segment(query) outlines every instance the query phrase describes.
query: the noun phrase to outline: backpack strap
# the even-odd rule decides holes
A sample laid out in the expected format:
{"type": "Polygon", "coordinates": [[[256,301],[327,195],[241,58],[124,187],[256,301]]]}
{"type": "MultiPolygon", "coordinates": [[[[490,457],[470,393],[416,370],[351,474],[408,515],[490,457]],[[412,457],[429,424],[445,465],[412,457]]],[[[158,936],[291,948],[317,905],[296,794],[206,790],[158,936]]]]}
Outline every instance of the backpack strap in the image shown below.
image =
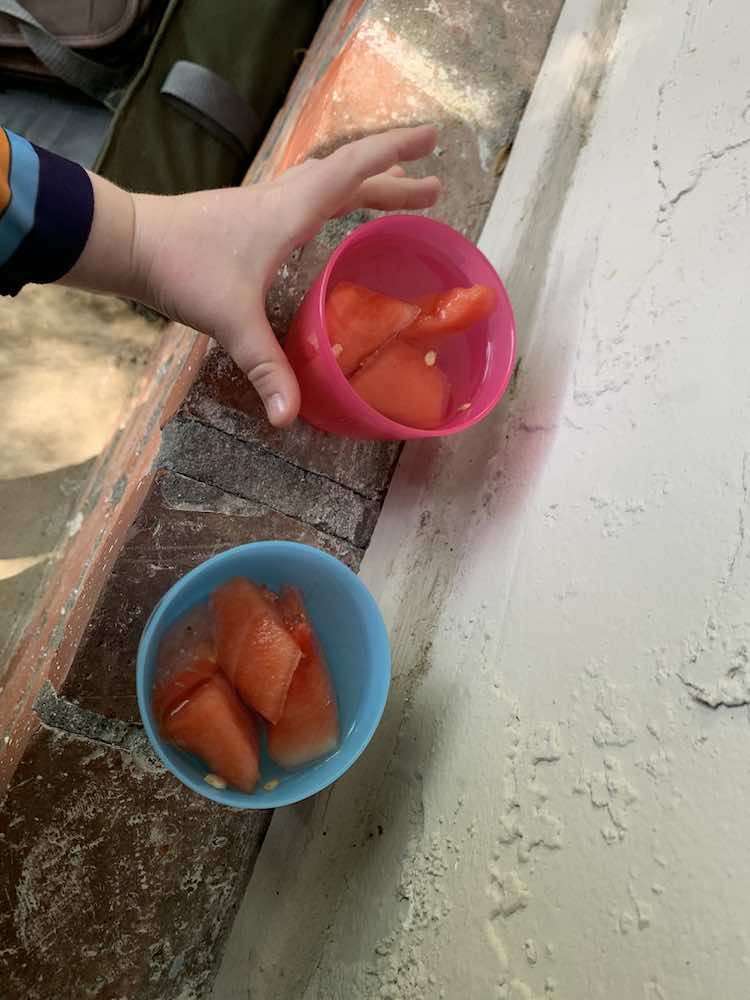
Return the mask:
{"type": "Polygon", "coordinates": [[[115,110],[119,102],[122,89],[127,82],[127,76],[120,72],[81,56],[62,43],[51,33],[17,0],[0,0],[0,12],[16,20],[27,46],[52,74],[111,110],[115,110]]]}
{"type": "Polygon", "coordinates": [[[161,87],[161,94],[183,114],[204,128],[242,157],[248,157],[251,153],[261,127],[260,118],[228,81],[204,66],[185,60],[177,60],[169,71],[161,87]]]}

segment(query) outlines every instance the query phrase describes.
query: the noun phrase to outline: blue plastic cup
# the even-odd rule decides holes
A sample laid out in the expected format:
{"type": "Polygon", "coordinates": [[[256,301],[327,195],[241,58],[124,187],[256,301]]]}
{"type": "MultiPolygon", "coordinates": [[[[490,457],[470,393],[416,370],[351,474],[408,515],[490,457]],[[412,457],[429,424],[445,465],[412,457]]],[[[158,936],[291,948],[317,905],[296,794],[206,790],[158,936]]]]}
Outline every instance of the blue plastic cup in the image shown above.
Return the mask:
{"type": "Polygon", "coordinates": [[[263,541],[236,547],[212,557],[185,575],[163,596],[151,614],[140,641],[137,658],[137,696],[141,716],[149,740],[165,766],[188,787],[204,797],[235,808],[266,809],[292,804],[321,791],[346,772],[368,745],[382,716],[390,683],[391,661],[387,632],[377,604],[359,577],[335,557],[309,546],[287,541],[263,541]],[[341,738],[339,747],[327,756],[292,770],[285,770],[269,759],[262,736],[261,777],[255,790],[249,794],[230,788],[216,789],[204,780],[208,768],[198,758],[180,750],[161,737],[152,711],[151,700],[160,642],[171,625],[194,606],[207,600],[216,588],[239,575],[277,591],[284,585],[298,587],[327,659],[338,703],[341,738]]]}

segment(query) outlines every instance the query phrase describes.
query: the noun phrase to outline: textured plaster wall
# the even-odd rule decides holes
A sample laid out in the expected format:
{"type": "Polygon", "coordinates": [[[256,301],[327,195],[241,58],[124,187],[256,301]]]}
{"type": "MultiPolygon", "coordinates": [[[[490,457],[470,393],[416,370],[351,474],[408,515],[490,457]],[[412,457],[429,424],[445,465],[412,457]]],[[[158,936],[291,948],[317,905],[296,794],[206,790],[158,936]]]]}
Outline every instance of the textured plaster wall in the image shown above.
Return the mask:
{"type": "Polygon", "coordinates": [[[359,998],[517,1000],[742,1000],[750,973],[750,722],[750,337],[750,200],[750,94],[746,56],[750,8],[743,0],[568,0],[482,238],[483,247],[506,277],[518,311],[521,362],[511,394],[491,420],[458,440],[406,448],[362,571],[383,607],[393,637],[395,676],[389,708],[371,750],[331,794],[275,816],[216,988],[216,1000],[359,998]]]}

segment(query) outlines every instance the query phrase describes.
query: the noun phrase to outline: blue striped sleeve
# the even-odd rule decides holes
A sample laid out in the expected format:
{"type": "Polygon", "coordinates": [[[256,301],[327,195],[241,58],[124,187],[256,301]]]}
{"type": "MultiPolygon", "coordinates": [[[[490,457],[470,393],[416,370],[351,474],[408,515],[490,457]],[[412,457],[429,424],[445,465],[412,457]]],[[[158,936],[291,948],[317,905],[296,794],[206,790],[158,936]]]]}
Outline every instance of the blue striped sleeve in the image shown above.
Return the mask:
{"type": "Polygon", "coordinates": [[[14,295],[27,283],[49,283],[60,279],[73,267],[86,245],[93,221],[94,203],[93,189],[89,176],[81,166],[36,146],[6,130],[6,134],[10,144],[9,173],[10,198],[0,220],[0,295],[14,295]]]}
{"type": "Polygon", "coordinates": [[[39,179],[39,159],[33,146],[25,139],[10,132],[6,132],[10,148],[9,173],[10,200],[0,220],[0,269],[11,258],[33,227],[34,221],[39,179]]]}

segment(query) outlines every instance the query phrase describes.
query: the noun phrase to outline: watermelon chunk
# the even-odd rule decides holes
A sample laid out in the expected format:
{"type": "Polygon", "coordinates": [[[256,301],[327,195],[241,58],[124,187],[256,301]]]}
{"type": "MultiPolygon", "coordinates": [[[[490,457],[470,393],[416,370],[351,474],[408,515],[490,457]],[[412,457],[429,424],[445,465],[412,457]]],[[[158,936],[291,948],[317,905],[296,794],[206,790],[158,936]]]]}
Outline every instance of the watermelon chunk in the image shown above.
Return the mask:
{"type": "Polygon", "coordinates": [[[211,607],[207,602],[196,606],[174,623],[166,633],[160,644],[158,656],[159,670],[168,671],[176,667],[180,668],[195,659],[202,659],[216,660],[214,633],[214,619],[211,607]]]}
{"type": "Polygon", "coordinates": [[[292,678],[283,712],[277,724],[268,726],[267,743],[269,756],[283,767],[292,768],[323,756],[337,747],[339,742],[339,724],[335,694],[324,657],[298,591],[292,588],[284,588],[278,603],[286,626],[302,651],[302,658],[292,678]]]}
{"type": "Polygon", "coordinates": [[[383,295],[367,288],[350,282],[339,282],[331,292],[326,303],[326,325],[329,339],[342,371],[348,376],[370,355],[388,340],[415,320],[419,313],[419,306],[383,295]]]}
{"type": "Polygon", "coordinates": [[[177,705],[188,697],[194,689],[218,672],[219,668],[216,660],[200,659],[195,659],[180,667],[175,666],[172,670],[158,672],[152,692],[152,706],[157,722],[161,722],[166,715],[177,705]]]}
{"type": "Polygon", "coordinates": [[[401,332],[401,337],[426,349],[436,346],[446,337],[469,328],[488,317],[496,305],[496,293],[492,288],[478,283],[468,288],[459,287],[425,296],[416,300],[416,304],[420,307],[420,312],[413,322],[401,332]]]}
{"type": "Polygon", "coordinates": [[[219,671],[201,681],[182,701],[175,705],[163,716],[160,727],[163,736],[179,748],[194,754],[202,760],[212,772],[243,792],[251,792],[256,784],[259,776],[259,739],[256,721],[240,700],[226,679],[219,671]]]}
{"type": "Polygon", "coordinates": [[[212,601],[216,622],[217,658],[220,666],[244,702],[273,724],[279,721],[292,677],[302,655],[301,650],[284,625],[278,607],[264,593],[262,588],[244,578],[236,578],[214,591],[212,601]]]}
{"type": "Polygon", "coordinates": [[[152,694],[153,709],[158,721],[172,707],[187,696],[193,688],[218,670],[215,652],[213,614],[209,605],[204,603],[192,609],[169,628],[159,646],[157,671],[152,694]]]}
{"type": "Polygon", "coordinates": [[[446,376],[436,365],[434,352],[426,352],[398,338],[382,349],[351,377],[350,385],[368,404],[390,419],[412,427],[431,428],[438,426],[446,417],[450,395],[450,384],[446,376]]]}

